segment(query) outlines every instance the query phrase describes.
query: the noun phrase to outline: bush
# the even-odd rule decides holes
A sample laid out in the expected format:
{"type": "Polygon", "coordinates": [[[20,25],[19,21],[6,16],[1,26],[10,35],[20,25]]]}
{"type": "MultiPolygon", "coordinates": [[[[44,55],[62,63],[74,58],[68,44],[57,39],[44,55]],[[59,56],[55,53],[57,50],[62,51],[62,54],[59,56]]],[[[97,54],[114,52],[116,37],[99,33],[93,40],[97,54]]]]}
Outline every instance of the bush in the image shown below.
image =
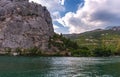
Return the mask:
{"type": "Polygon", "coordinates": [[[70,39],[63,37],[62,33],[61,35],[55,34],[54,35],[54,36],[49,39],[49,43],[48,47],[51,48],[51,46],[55,46],[56,47],[61,51],[63,51],[68,49],[72,50],[70,49],[78,49],[79,47],[77,43],[73,41],[70,40],[70,39]]]}
{"type": "Polygon", "coordinates": [[[72,50],[71,52],[73,56],[77,56],[84,57],[92,56],[92,54],[90,50],[86,49],[78,49],[76,50],[72,50]]]}
{"type": "Polygon", "coordinates": [[[11,48],[5,48],[5,53],[6,51],[9,56],[12,50],[11,48]]]}
{"type": "Polygon", "coordinates": [[[108,56],[114,55],[113,54],[111,50],[107,50],[102,48],[95,48],[93,51],[94,56],[98,57],[105,56],[103,57],[108,56]]]}
{"type": "Polygon", "coordinates": [[[16,52],[20,54],[20,56],[22,52],[21,48],[16,48],[16,52]]]}
{"type": "Polygon", "coordinates": [[[26,50],[26,51],[30,53],[27,55],[41,55],[41,50],[40,49],[36,47],[33,47],[26,50]]]}

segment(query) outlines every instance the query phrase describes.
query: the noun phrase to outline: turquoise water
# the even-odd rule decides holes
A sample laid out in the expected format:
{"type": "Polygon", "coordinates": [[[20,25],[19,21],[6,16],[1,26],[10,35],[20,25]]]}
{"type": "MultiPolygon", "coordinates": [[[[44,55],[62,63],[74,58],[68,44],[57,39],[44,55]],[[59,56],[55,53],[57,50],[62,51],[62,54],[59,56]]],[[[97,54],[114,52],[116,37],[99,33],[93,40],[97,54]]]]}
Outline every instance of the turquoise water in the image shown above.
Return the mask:
{"type": "Polygon", "coordinates": [[[16,57],[0,56],[0,77],[120,77],[120,57],[116,57],[100,58],[92,58],[86,57],[88,58],[81,57],[83,58],[73,57],[16,57]]]}

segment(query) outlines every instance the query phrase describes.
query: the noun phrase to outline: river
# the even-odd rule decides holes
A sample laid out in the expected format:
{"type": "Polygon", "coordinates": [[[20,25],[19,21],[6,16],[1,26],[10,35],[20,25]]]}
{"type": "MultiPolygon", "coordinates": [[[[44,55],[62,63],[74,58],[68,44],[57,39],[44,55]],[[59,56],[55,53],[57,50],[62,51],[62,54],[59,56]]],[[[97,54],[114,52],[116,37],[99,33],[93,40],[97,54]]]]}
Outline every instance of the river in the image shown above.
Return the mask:
{"type": "Polygon", "coordinates": [[[20,57],[6,56],[0,56],[0,77],[120,77],[120,57],[108,57],[104,58],[88,57],[26,57],[18,56],[20,57]]]}

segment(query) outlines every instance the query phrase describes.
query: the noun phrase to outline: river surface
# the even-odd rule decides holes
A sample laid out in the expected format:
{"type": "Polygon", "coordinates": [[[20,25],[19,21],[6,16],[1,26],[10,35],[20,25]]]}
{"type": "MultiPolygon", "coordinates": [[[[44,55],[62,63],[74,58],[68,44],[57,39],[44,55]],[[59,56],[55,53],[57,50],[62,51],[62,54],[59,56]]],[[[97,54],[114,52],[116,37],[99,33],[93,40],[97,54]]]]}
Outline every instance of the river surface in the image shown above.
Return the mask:
{"type": "Polygon", "coordinates": [[[120,77],[120,57],[116,57],[100,58],[78,57],[16,57],[4,56],[0,56],[0,77],[120,77]]]}

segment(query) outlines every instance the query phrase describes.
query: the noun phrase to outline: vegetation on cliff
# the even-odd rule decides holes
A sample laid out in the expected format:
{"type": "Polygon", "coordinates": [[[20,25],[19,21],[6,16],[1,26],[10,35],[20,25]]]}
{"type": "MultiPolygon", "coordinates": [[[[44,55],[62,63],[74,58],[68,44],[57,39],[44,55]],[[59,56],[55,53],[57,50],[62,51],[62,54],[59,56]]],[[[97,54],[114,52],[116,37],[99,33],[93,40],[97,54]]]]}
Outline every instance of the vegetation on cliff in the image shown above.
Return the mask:
{"type": "MultiPolygon", "coordinates": [[[[84,34],[79,35],[79,38],[73,39],[75,40],[68,38],[64,37],[61,33],[60,35],[58,34],[54,34],[54,36],[49,38],[49,43],[48,45],[49,51],[43,51],[39,48],[37,47],[27,48],[29,49],[16,48],[15,52],[19,53],[19,55],[36,56],[36,55],[39,56],[70,56],[87,57],[93,57],[91,56],[100,57],[109,56],[120,55],[120,38],[119,40],[120,36],[118,31],[117,33],[115,32],[107,31],[107,33],[102,31],[103,32],[99,31],[94,34],[94,32],[92,33],[89,32],[89,34],[86,33],[84,34]],[[103,34],[100,34],[101,33],[103,34]],[[87,37],[86,35],[87,34],[87,37]],[[96,37],[97,36],[99,37],[96,37]]],[[[8,48],[6,48],[6,51],[9,55],[12,51],[12,49],[8,48]]]]}

